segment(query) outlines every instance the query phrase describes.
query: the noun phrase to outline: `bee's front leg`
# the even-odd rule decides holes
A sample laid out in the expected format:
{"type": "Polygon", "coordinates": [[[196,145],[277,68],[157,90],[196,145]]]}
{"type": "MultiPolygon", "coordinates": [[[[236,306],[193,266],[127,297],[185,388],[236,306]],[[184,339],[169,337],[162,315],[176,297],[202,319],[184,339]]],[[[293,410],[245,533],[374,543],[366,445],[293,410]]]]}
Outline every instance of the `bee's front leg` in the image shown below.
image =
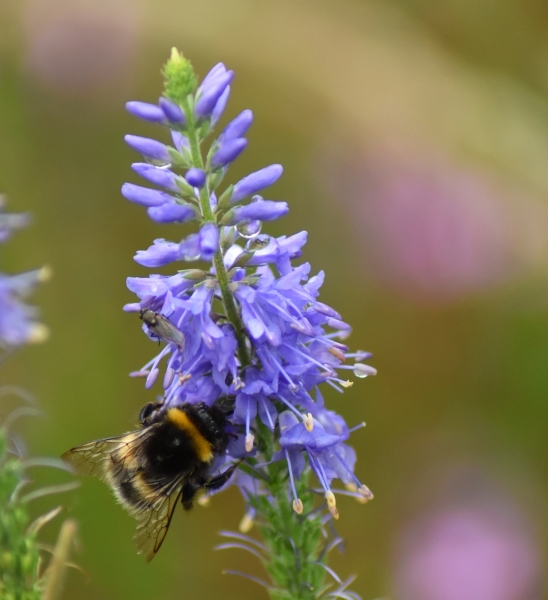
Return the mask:
{"type": "Polygon", "coordinates": [[[242,461],[242,459],[227,469],[226,471],[215,477],[210,480],[204,484],[204,487],[209,490],[216,490],[220,488],[228,482],[234,471],[240,464],[242,461]]]}

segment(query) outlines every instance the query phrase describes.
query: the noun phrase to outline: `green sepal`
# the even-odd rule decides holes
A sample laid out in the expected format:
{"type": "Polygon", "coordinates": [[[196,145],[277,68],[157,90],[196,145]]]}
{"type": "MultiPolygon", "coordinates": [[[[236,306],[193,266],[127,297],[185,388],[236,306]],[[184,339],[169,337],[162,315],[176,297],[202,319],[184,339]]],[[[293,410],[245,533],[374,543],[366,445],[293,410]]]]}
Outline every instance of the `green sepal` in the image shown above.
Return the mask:
{"type": "MultiPolygon", "coordinates": [[[[224,226],[225,225],[229,225],[235,213],[236,206],[226,212],[222,218],[220,222],[220,225],[224,226]]],[[[218,210],[222,210],[221,209],[218,205],[218,210]]]]}
{"type": "Polygon", "coordinates": [[[223,253],[227,251],[234,243],[236,239],[236,231],[234,227],[222,227],[220,231],[220,247],[223,253]]]}
{"type": "MultiPolygon", "coordinates": [[[[222,181],[224,177],[225,171],[221,169],[214,172],[208,175],[207,179],[209,191],[214,191],[219,185],[222,181]]],[[[226,191],[222,194],[226,193],[226,191]]],[[[218,205],[219,207],[219,202],[218,205]]]]}
{"type": "Polygon", "coordinates": [[[237,258],[231,266],[231,268],[240,267],[244,267],[247,263],[253,256],[254,252],[243,251],[237,258]]]}
{"type": "Polygon", "coordinates": [[[260,279],[261,279],[262,275],[258,274],[259,275],[250,275],[240,280],[240,283],[247,284],[245,285],[253,286],[257,284],[260,279]]]}
{"type": "Polygon", "coordinates": [[[194,92],[197,86],[197,79],[191,64],[176,48],[172,48],[171,55],[164,67],[163,72],[165,79],[165,96],[177,104],[182,105],[187,97],[194,92]]]}
{"type": "Polygon", "coordinates": [[[207,137],[212,130],[211,123],[211,119],[206,119],[205,121],[201,123],[198,129],[198,134],[199,138],[203,140],[203,139],[207,137]]]}
{"type": "Polygon", "coordinates": [[[206,167],[208,171],[217,172],[215,171],[222,170],[222,167],[218,167],[214,169],[211,165],[211,160],[216,151],[219,149],[219,145],[215,140],[211,146],[207,154],[206,159],[206,167]]]}
{"type": "Polygon", "coordinates": [[[186,279],[198,281],[202,281],[206,278],[207,274],[205,271],[198,269],[191,269],[187,270],[183,270],[178,272],[186,279]]]}
{"type": "Polygon", "coordinates": [[[171,147],[168,147],[168,152],[170,156],[171,160],[172,166],[178,167],[189,168],[192,164],[190,155],[186,152],[182,153],[171,147]]]}
{"type": "Polygon", "coordinates": [[[218,208],[219,210],[227,208],[230,204],[234,189],[234,185],[230,184],[226,189],[220,197],[218,201],[218,208]]]}
{"type": "Polygon", "coordinates": [[[185,179],[181,178],[177,177],[179,178],[176,178],[176,182],[179,188],[181,189],[183,196],[188,197],[192,197],[195,201],[196,199],[194,196],[194,189],[185,179]]]}

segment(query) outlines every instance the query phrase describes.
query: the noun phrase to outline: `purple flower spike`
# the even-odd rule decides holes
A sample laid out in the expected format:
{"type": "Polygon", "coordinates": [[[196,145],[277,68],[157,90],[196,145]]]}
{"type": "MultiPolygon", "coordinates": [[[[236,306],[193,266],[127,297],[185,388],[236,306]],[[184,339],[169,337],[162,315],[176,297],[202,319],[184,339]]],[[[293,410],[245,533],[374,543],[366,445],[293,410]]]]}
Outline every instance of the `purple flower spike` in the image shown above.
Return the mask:
{"type": "Polygon", "coordinates": [[[134,257],[134,259],[137,263],[147,267],[158,267],[163,266],[180,259],[181,255],[179,248],[179,244],[166,241],[162,239],[154,240],[154,244],[144,251],[138,251],[134,257]]]}
{"type": "Polygon", "coordinates": [[[166,118],[171,122],[183,126],[186,122],[186,118],[184,113],[180,107],[176,104],[166,98],[162,97],[159,100],[159,104],[162,111],[166,118]]]}
{"type": "Polygon", "coordinates": [[[122,195],[127,199],[133,202],[149,207],[160,206],[166,203],[172,203],[174,200],[172,196],[164,192],[129,183],[125,183],[121,189],[122,195]]]}
{"type": "MultiPolygon", "coordinates": [[[[173,274],[128,278],[127,285],[139,301],[126,304],[124,310],[142,315],[144,332],[153,343],[153,357],[135,374],[146,379],[145,387],[162,385],[162,402],[142,429],[161,424],[168,410],[175,407],[188,416],[210,414],[220,435],[218,447],[211,443],[211,460],[178,486],[187,509],[199,487],[209,496],[234,483],[241,489],[247,506],[241,529],[249,528],[254,511],[261,512],[259,525],[265,538],[265,558],[283,533],[287,556],[321,557],[325,545],[315,536],[298,536],[301,527],[320,529],[339,516],[335,494],[349,495],[364,503],[373,496],[355,475],[356,454],[347,440],[363,424],[350,428],[343,417],[326,408],[321,390],[328,386],[341,393],[361,379],[374,375],[376,370],[364,362],[370,354],[351,351],[344,342],[351,328],[334,308],[318,300],[325,273],[313,274],[310,264],[293,262],[303,254],[307,231],[277,238],[267,234],[268,222],[284,216],[289,210],[287,202],[262,199],[263,190],[276,183],[283,173],[282,165],[272,163],[239,179],[224,180],[229,166],[247,148],[247,133],[254,119],[251,110],[242,111],[209,143],[208,138],[228,103],[234,74],[221,63],[214,66],[196,90],[196,77],[189,63],[175,48],[165,68],[166,90],[157,107],[133,102],[128,109],[159,119],[170,131],[172,140],[167,145],[145,138],[127,136],[128,143],[147,157],[132,168],[160,191],[126,183],[122,191],[126,197],[147,207],[148,216],[159,224],[193,220],[194,229],[175,238],[177,243],[159,239],[134,257],[137,263],[154,269],[165,266],[173,274]],[[289,532],[270,528],[288,500],[297,514],[289,532]],[[323,492],[325,503],[309,513],[314,493],[323,492]],[[269,476],[281,472],[288,485],[282,490],[269,476]],[[312,471],[322,490],[311,489],[306,479],[312,471]],[[273,443],[278,450],[273,456],[263,450],[273,443]],[[166,328],[175,332],[174,336],[162,334],[166,328]],[[259,497],[268,501],[257,505],[259,497]]],[[[321,567],[341,585],[322,595],[360,600],[321,560],[307,566],[295,588],[310,588],[314,580],[320,583],[321,567]]],[[[236,543],[229,546],[257,548],[257,541],[235,533],[236,543]]],[[[284,593],[286,582],[283,575],[279,582],[269,567],[276,593],[284,593]]],[[[326,540],[328,548],[338,545],[338,537],[326,540]]]]}
{"type": "Polygon", "coordinates": [[[195,216],[194,210],[191,207],[171,202],[162,205],[148,208],[147,213],[152,220],[161,223],[183,222],[189,220],[195,216]]]}
{"type": "Polygon", "coordinates": [[[206,223],[201,227],[199,234],[199,245],[201,258],[208,261],[212,260],[213,256],[218,249],[219,243],[219,231],[217,226],[213,223],[206,223]]]}
{"type": "Polygon", "coordinates": [[[199,97],[196,103],[195,109],[195,113],[198,118],[206,118],[210,116],[218,101],[228,85],[232,80],[234,75],[234,71],[228,71],[221,76],[209,87],[207,87],[199,97]]]}
{"type": "Polygon", "coordinates": [[[124,138],[127,144],[137,151],[150,158],[166,162],[170,162],[170,156],[166,145],[153,139],[131,135],[126,135],[124,138]]]}
{"type": "Polygon", "coordinates": [[[251,110],[245,110],[228,124],[218,138],[220,144],[242,137],[247,132],[253,121],[253,114],[251,110]]]}
{"type": "Polygon", "coordinates": [[[178,177],[171,171],[163,168],[153,166],[148,163],[132,163],[132,168],[137,174],[154,184],[165,188],[173,192],[180,192],[180,189],[176,182],[178,177]]]}
{"type": "Polygon", "coordinates": [[[206,178],[205,172],[201,169],[197,168],[190,168],[187,172],[185,178],[190,185],[194,187],[201,188],[205,184],[206,178]]]}
{"type": "Polygon", "coordinates": [[[260,190],[265,188],[275,183],[283,173],[283,167],[278,164],[273,164],[248,175],[235,184],[231,200],[233,202],[237,202],[245,197],[253,194],[260,190]]]}
{"type": "Polygon", "coordinates": [[[222,145],[213,156],[211,160],[211,165],[215,168],[220,168],[235,160],[246,147],[248,142],[245,138],[238,138],[222,145]]]}
{"type": "Polygon", "coordinates": [[[131,101],[126,103],[126,108],[128,112],[137,117],[154,123],[161,123],[165,122],[166,118],[163,110],[156,105],[138,101],[131,101]]]}
{"type": "Polygon", "coordinates": [[[233,217],[228,224],[233,225],[245,220],[251,220],[270,221],[275,220],[285,215],[289,210],[288,204],[285,202],[280,202],[265,200],[258,200],[245,206],[241,206],[234,209],[233,217]]]}
{"type": "Polygon", "coordinates": [[[212,112],[211,117],[211,125],[214,126],[222,115],[228,101],[230,94],[230,84],[225,90],[217,102],[212,112]]]}

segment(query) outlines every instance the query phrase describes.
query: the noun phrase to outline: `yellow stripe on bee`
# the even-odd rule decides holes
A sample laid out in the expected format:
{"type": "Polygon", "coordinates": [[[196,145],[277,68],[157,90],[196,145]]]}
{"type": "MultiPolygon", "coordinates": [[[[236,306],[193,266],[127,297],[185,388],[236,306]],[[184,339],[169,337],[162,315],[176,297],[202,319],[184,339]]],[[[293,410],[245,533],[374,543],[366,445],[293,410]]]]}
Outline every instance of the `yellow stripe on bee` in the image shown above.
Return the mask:
{"type": "Polygon", "coordinates": [[[167,413],[167,417],[171,422],[188,435],[199,458],[203,462],[210,462],[213,457],[212,445],[206,439],[188,417],[186,413],[179,409],[175,408],[170,408],[167,413]]]}

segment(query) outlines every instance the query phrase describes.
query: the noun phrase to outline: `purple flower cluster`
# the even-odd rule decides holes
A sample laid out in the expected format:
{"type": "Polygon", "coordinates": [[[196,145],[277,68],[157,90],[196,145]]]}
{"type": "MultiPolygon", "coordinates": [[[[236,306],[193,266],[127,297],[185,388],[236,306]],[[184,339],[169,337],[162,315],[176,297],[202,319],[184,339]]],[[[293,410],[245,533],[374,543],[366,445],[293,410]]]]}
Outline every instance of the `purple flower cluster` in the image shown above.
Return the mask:
{"type": "MultiPolygon", "coordinates": [[[[43,268],[13,275],[8,275],[0,272],[0,347],[7,349],[20,346],[25,343],[37,343],[43,341],[47,336],[48,332],[46,327],[37,321],[37,309],[28,305],[23,301],[33,290],[39,282],[47,278],[48,270],[43,268]]],[[[17,214],[4,212],[5,204],[4,196],[0,196],[0,243],[8,240],[12,232],[27,225],[29,221],[29,214],[21,213],[17,214]]]]}
{"type": "MultiPolygon", "coordinates": [[[[149,249],[138,251],[134,259],[141,265],[155,268],[178,262],[202,261],[200,268],[182,270],[171,276],[128,277],[127,286],[140,300],[125,306],[125,311],[138,312],[146,308],[162,315],[180,335],[174,335],[153,359],[132,375],[146,377],[147,389],[161,379],[165,407],[183,402],[212,404],[227,396],[233,399],[234,408],[231,421],[243,439],[247,456],[254,452],[257,419],[278,436],[279,451],[274,458],[287,461],[296,512],[303,511],[293,483],[308,463],[320,482],[332,516],[338,517],[331,481],[339,479],[361,500],[372,498],[370,491],[354,475],[356,455],[346,443],[351,433],[343,418],[325,407],[318,385],[325,383],[340,392],[353,384],[345,377],[350,373],[359,378],[376,374],[375,369],[361,362],[372,356],[365,352],[350,352],[343,341],[351,331],[337,311],[317,300],[324,277],[323,271],[311,277],[309,263],[294,265],[307,239],[306,231],[276,238],[261,233],[262,223],[280,218],[288,212],[288,203],[264,199],[256,193],[274,184],[282,174],[282,166],[275,164],[259,169],[219,193],[218,188],[229,164],[248,146],[245,136],[254,118],[248,109],[227,124],[202,159],[200,145],[220,118],[227,103],[234,74],[219,63],[208,74],[198,88],[178,104],[163,96],[157,105],[130,101],[126,107],[133,115],[169,128],[170,144],[128,134],[125,141],[146,160],[132,165],[135,172],[159,189],[125,183],[121,193],[129,200],[146,207],[149,217],[158,223],[197,221],[198,231],[177,242],[157,238],[149,249]]],[[[241,444],[234,444],[233,459],[242,456],[241,444]]],[[[152,339],[157,339],[144,323],[143,330],[152,339]]]]}

